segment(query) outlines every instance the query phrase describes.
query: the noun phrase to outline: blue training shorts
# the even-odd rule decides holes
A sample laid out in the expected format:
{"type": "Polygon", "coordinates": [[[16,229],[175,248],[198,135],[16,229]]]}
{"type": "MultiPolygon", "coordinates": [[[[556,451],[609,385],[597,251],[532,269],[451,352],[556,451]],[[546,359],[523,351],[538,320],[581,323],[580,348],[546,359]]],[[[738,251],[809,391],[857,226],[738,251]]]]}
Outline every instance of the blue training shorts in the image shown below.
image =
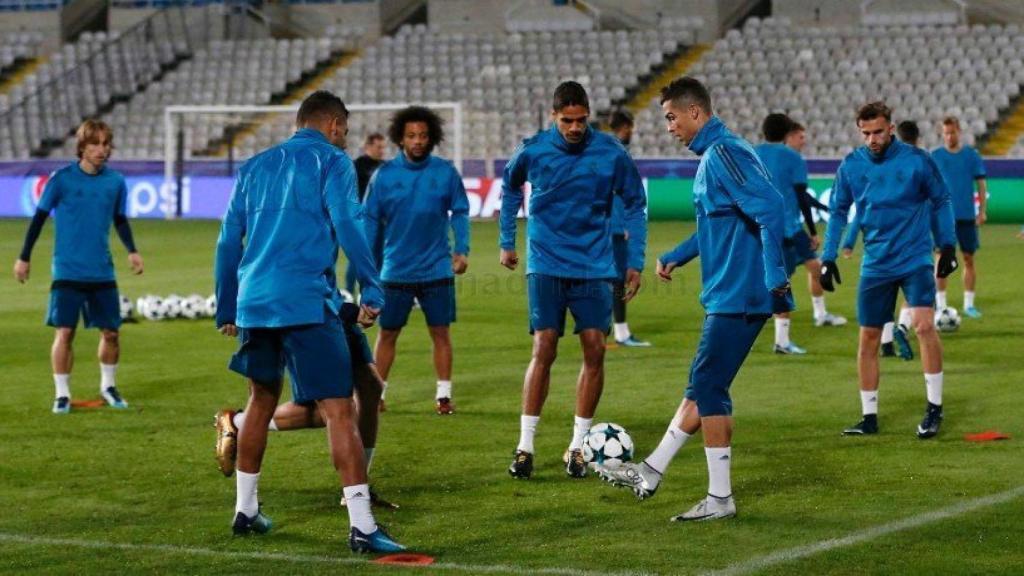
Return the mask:
{"type": "Polygon", "coordinates": [[[903,291],[907,304],[911,307],[934,307],[936,285],[933,268],[929,266],[920,268],[906,275],[897,277],[883,277],[865,276],[861,277],[858,289],[858,321],[861,326],[881,328],[888,322],[893,321],[893,315],[899,290],[903,291]]]}
{"type": "Polygon", "coordinates": [[[405,326],[414,304],[414,299],[418,301],[423,312],[428,326],[448,326],[456,321],[455,285],[452,277],[437,280],[415,283],[383,283],[386,304],[379,318],[380,328],[388,330],[396,330],[405,326]]]}
{"type": "Polygon", "coordinates": [[[353,390],[352,358],[342,321],[334,314],[326,310],[324,323],[280,328],[239,328],[240,347],[231,360],[228,368],[260,383],[278,382],[282,379],[284,368],[288,369],[292,387],[292,398],[297,404],[332,398],[350,398],[353,390]]]}
{"type": "Polygon", "coordinates": [[[685,398],[696,402],[700,417],[732,415],[732,405],[729,390],[731,385],[769,316],[765,315],[711,314],[705,317],[698,349],[690,370],[688,387],[685,392],[685,398]]]}
{"type": "Polygon", "coordinates": [[[530,332],[548,329],[557,329],[559,336],[564,335],[566,311],[571,312],[575,323],[574,333],[578,334],[584,330],[595,329],[607,334],[611,326],[612,303],[612,289],[611,282],[607,280],[562,278],[541,274],[529,274],[527,277],[528,285],[530,320],[530,332]]]}
{"type": "Polygon", "coordinates": [[[122,322],[120,312],[120,297],[115,282],[84,282],[57,280],[52,283],[46,324],[53,327],[76,328],[81,315],[87,328],[96,328],[110,330],[118,330],[122,322]]]}
{"type": "Polygon", "coordinates": [[[956,220],[955,232],[958,244],[962,253],[972,254],[980,248],[980,243],[978,229],[975,220],[956,220]]]}
{"type": "Polygon", "coordinates": [[[784,256],[787,275],[791,276],[795,271],[798,266],[803,264],[808,260],[814,259],[818,258],[818,254],[811,246],[810,236],[804,230],[800,230],[791,237],[784,240],[784,256]]]}

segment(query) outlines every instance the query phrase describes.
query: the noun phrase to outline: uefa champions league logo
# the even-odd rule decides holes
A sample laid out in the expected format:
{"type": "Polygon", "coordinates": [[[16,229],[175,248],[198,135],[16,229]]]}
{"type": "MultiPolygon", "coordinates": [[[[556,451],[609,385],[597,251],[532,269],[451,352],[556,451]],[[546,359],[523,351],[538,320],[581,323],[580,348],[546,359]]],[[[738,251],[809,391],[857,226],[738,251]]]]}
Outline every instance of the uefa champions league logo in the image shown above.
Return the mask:
{"type": "Polygon", "coordinates": [[[22,186],[21,197],[21,204],[23,216],[34,216],[40,199],[50,176],[42,176],[27,178],[22,186]]]}

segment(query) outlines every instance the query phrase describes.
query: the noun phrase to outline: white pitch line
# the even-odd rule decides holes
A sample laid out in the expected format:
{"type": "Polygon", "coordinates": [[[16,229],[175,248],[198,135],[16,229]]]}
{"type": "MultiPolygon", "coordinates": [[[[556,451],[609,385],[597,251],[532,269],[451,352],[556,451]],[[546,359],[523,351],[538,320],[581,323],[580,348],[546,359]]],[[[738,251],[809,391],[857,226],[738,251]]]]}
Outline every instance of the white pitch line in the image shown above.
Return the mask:
{"type": "Polygon", "coordinates": [[[737,576],[756,572],[772,566],[797,560],[838,548],[859,544],[888,534],[916,528],[929,524],[958,516],[986,507],[1011,501],[1024,495],[1024,485],[1009,490],[980,498],[961,502],[951,506],[877,526],[842,537],[824,540],[812,544],[786,549],[760,557],[734,564],[720,570],[706,572],[703,576],[737,576]]]}
{"type": "Polygon", "coordinates": [[[568,568],[535,568],[496,564],[488,565],[472,565],[444,562],[424,566],[408,565],[379,565],[365,559],[327,556],[323,555],[297,555],[281,553],[259,552],[244,552],[172,545],[124,543],[34,536],[0,532],[0,543],[6,543],[41,546],[71,547],[97,549],[114,549],[132,552],[153,552],[192,556],[218,557],[228,559],[251,560],[266,560],[293,563],[347,565],[345,566],[362,565],[369,567],[391,567],[423,569],[445,570],[475,574],[502,574],[525,575],[539,574],[553,576],[648,576],[654,574],[647,572],[608,572],[592,571],[568,568]]]}

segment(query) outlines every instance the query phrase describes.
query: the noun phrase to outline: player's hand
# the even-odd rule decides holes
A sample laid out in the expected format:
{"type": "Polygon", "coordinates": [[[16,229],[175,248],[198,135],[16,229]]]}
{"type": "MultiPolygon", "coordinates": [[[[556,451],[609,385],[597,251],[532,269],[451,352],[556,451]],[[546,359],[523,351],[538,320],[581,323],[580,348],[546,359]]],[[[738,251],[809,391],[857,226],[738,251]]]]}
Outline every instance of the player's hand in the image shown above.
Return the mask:
{"type": "Polygon", "coordinates": [[[373,326],[380,312],[380,309],[367,306],[361,304],[359,315],[357,321],[362,328],[369,328],[373,326]]]}
{"type": "Polygon", "coordinates": [[[30,273],[30,262],[19,259],[16,260],[13,269],[15,279],[20,283],[24,283],[28,280],[30,273]]]}
{"type": "Polygon", "coordinates": [[[939,278],[946,278],[955,271],[956,271],[959,265],[956,256],[955,246],[945,246],[941,248],[939,261],[936,272],[936,276],[939,278]]]}
{"type": "Polygon", "coordinates": [[[663,264],[660,260],[656,260],[656,274],[663,282],[672,282],[672,273],[677,266],[675,263],[663,264]]]}
{"type": "Polygon", "coordinates": [[[790,282],[786,281],[785,283],[772,289],[771,291],[773,295],[780,297],[784,297],[791,292],[791,286],[790,282]]]}
{"type": "Polygon", "coordinates": [[[468,257],[463,254],[454,254],[452,258],[452,269],[453,273],[457,275],[461,275],[465,273],[468,267],[468,257]]]}
{"type": "Polygon", "coordinates": [[[817,235],[814,235],[809,237],[810,242],[810,246],[812,250],[816,250],[818,249],[820,245],[820,241],[817,235]]]}
{"type": "Polygon", "coordinates": [[[219,328],[220,334],[231,337],[236,337],[238,334],[238,330],[236,324],[224,324],[219,328]]]}
{"type": "Polygon", "coordinates": [[[626,273],[625,284],[625,292],[623,298],[623,302],[628,302],[636,296],[641,286],[641,274],[637,269],[629,268],[626,273]]]}
{"type": "Polygon", "coordinates": [[[515,250],[510,250],[502,249],[500,253],[500,264],[510,270],[515,270],[518,264],[519,259],[515,250]]]}
{"type": "Polygon", "coordinates": [[[842,257],[845,259],[850,259],[852,256],[853,250],[850,248],[843,248],[841,252],[842,257]]]}
{"type": "Polygon", "coordinates": [[[630,236],[628,230],[624,230],[623,233],[623,238],[628,241],[630,236]]]}
{"type": "Polygon", "coordinates": [[[822,262],[820,279],[820,283],[823,289],[829,292],[833,292],[835,288],[834,284],[841,284],[841,276],[838,268],[834,260],[828,260],[822,262]]]}
{"type": "Polygon", "coordinates": [[[984,212],[980,212],[976,217],[976,224],[977,226],[981,226],[985,224],[987,220],[987,214],[984,212]]]}
{"type": "Polygon", "coordinates": [[[141,275],[144,269],[143,260],[141,256],[138,252],[133,252],[128,255],[128,261],[133,273],[136,275],[141,275]]]}

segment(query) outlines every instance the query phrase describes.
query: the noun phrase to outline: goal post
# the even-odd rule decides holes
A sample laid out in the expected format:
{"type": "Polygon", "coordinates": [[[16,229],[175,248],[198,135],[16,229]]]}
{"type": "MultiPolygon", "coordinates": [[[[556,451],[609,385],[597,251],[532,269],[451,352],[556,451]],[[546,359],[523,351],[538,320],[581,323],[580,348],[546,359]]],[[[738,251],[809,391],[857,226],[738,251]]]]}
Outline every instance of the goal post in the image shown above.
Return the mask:
{"type": "MultiPolygon", "coordinates": [[[[219,160],[244,160],[270,146],[286,139],[295,131],[295,117],[300,105],[173,105],[165,108],[163,122],[164,154],[164,186],[171,191],[180,190],[186,161],[219,160]]],[[[358,156],[365,136],[373,132],[386,133],[391,114],[415,103],[409,102],[346,104],[349,113],[349,133],[345,149],[353,159],[358,156]]],[[[461,175],[463,166],[464,134],[464,117],[462,104],[458,102],[428,102],[414,104],[428,107],[438,113],[445,121],[446,140],[434,150],[437,155],[450,159],[461,175]]],[[[180,217],[182,196],[176,193],[178,205],[177,213],[180,217]]],[[[392,156],[397,153],[397,149],[391,149],[392,156]]]]}

